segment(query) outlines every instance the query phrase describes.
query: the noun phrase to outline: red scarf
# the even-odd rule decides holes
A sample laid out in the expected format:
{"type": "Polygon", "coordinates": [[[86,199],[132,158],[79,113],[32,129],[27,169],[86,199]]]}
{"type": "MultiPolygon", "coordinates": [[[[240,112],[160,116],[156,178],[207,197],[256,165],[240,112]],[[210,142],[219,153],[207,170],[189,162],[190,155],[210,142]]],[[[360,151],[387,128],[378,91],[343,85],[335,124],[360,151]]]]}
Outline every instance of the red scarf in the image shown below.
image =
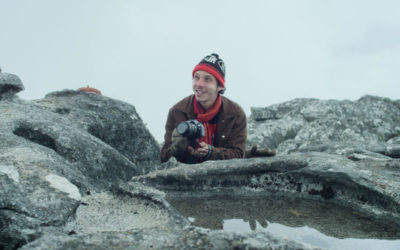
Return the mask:
{"type": "Polygon", "coordinates": [[[194,111],[196,115],[197,120],[203,123],[205,130],[205,136],[201,138],[199,138],[199,143],[203,141],[208,144],[212,145],[213,143],[212,139],[214,135],[216,128],[216,123],[210,124],[209,121],[213,119],[218,113],[220,111],[222,100],[221,102],[221,97],[222,96],[218,95],[214,103],[211,107],[206,110],[202,107],[200,103],[196,100],[196,97],[194,97],[194,101],[193,103],[194,107],[194,111]]]}

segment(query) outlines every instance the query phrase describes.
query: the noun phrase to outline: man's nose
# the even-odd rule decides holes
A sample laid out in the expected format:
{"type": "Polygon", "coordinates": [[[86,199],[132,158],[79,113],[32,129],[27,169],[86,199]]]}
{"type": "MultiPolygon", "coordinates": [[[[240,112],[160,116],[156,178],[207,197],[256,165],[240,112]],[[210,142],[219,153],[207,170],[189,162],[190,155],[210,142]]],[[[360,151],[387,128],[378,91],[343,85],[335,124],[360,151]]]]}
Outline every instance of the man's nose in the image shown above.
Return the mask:
{"type": "Polygon", "coordinates": [[[196,82],[197,86],[204,86],[205,81],[203,81],[205,80],[201,78],[197,81],[196,82]]]}

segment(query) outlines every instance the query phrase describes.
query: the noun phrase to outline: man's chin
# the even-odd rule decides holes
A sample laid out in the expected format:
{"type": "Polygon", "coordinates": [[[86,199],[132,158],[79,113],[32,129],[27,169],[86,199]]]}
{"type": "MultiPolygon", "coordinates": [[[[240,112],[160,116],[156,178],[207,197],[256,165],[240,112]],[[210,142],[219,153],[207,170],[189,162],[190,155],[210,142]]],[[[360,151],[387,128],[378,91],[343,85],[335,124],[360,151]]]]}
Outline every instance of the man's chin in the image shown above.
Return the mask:
{"type": "Polygon", "coordinates": [[[205,99],[203,95],[201,95],[195,94],[196,100],[199,102],[205,101],[205,99]]]}

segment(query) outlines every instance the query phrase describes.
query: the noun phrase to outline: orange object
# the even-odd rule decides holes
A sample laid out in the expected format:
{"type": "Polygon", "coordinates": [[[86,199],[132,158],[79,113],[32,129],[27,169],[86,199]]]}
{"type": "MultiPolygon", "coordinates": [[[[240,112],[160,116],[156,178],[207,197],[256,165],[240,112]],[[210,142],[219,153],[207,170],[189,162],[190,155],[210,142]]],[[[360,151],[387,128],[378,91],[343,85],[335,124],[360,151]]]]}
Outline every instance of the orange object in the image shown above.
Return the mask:
{"type": "Polygon", "coordinates": [[[88,84],[87,87],[83,87],[78,89],[78,91],[85,92],[91,92],[101,95],[101,93],[98,89],[90,87],[88,84]]]}

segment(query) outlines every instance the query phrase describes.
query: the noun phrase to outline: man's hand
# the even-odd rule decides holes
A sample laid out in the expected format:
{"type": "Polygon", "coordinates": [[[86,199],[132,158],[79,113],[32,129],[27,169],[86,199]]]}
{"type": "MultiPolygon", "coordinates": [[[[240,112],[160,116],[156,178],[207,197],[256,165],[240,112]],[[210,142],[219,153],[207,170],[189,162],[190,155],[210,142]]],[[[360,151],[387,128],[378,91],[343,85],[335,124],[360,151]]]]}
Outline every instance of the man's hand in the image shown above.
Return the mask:
{"type": "Polygon", "coordinates": [[[174,129],[172,134],[171,143],[171,147],[172,155],[175,156],[182,156],[188,148],[190,141],[185,137],[184,137],[177,132],[176,129],[174,129]]]}
{"type": "Polygon", "coordinates": [[[211,151],[211,147],[207,144],[205,142],[201,142],[199,143],[199,147],[196,151],[193,147],[189,146],[188,148],[188,152],[192,155],[199,158],[203,158],[211,154],[210,149],[211,151]]]}

